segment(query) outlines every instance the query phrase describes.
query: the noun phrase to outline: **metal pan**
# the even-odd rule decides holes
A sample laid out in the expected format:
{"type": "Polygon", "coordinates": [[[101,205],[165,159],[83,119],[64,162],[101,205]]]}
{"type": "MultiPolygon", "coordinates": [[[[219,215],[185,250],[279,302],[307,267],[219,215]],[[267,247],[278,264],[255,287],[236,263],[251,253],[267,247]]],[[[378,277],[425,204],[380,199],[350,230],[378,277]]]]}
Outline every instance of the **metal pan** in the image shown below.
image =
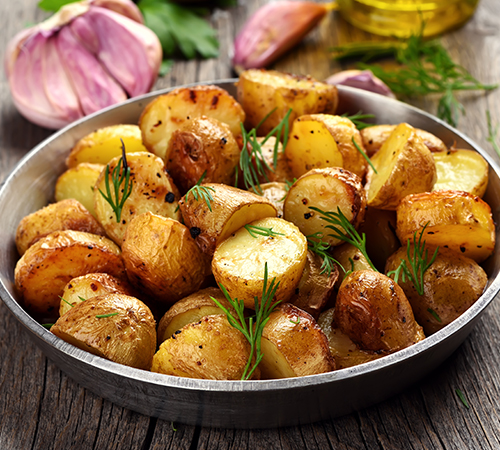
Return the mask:
{"type": "MultiPolygon", "coordinates": [[[[14,242],[15,230],[22,217],[42,207],[52,200],[55,180],[65,169],[65,157],[78,139],[100,127],[122,123],[137,123],[139,115],[150,100],[166,91],[158,91],[105,110],[81,120],[58,132],[35,148],[23,158],[0,189],[0,209],[3,213],[0,219],[0,294],[6,305],[48,357],[66,373],[87,389],[117,404],[150,416],[156,416],[169,421],[213,427],[238,428],[264,428],[295,425],[336,417],[371,405],[403,390],[433,370],[451,354],[465,339],[482,313],[500,289],[499,267],[500,263],[499,250],[483,265],[489,276],[489,285],[479,300],[459,318],[439,332],[411,347],[375,361],[325,374],[290,379],[261,381],[213,381],[172,377],[123,366],[90,354],[60,340],[31,318],[18,303],[14,285],[14,268],[18,257],[14,242]]],[[[429,114],[395,100],[352,88],[340,87],[339,113],[347,112],[353,114],[359,111],[375,114],[377,123],[398,123],[404,121],[435,134],[447,144],[477,150],[490,163],[490,180],[485,199],[492,207],[495,222],[500,222],[500,169],[484,150],[459,132],[429,114]]],[[[214,83],[235,94],[234,80],[222,80],[214,83]]]]}

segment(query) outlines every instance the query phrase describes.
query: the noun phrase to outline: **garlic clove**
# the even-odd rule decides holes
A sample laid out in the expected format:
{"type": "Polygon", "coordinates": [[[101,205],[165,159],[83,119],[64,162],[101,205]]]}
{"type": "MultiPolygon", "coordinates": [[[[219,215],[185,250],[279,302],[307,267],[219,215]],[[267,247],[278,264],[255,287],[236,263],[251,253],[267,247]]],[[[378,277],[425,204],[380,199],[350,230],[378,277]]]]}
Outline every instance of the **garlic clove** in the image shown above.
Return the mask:
{"type": "Polygon", "coordinates": [[[100,7],[92,6],[84,18],[90,22],[99,41],[99,49],[96,55],[108,71],[120,84],[131,97],[149,91],[156,79],[162,59],[162,49],[158,38],[151,30],[123,16],[100,7]]]}
{"type": "Polygon", "coordinates": [[[67,25],[71,30],[74,35],[80,42],[83,45],[94,55],[99,51],[100,46],[99,39],[87,17],[84,15],[76,18],[67,25]]]}
{"type": "Polygon", "coordinates": [[[90,114],[108,106],[124,101],[127,97],[125,92],[119,85],[105,70],[99,62],[77,39],[73,34],[70,28],[64,26],[59,32],[56,39],[57,49],[65,67],[74,88],[79,98],[82,110],[85,115],[90,114]]]}
{"type": "Polygon", "coordinates": [[[393,98],[397,98],[394,94],[384,82],[378,78],[369,70],[344,70],[346,71],[341,71],[329,77],[325,82],[332,85],[343,85],[365,90],[376,93],[393,98]]]}
{"type": "Polygon", "coordinates": [[[260,8],[250,18],[236,37],[234,44],[232,63],[237,72],[247,69],[265,67],[274,61],[294,46],[310,32],[326,14],[327,8],[323,5],[308,1],[281,1],[274,3],[267,4],[260,8]]]}
{"type": "Polygon", "coordinates": [[[144,21],[142,14],[137,6],[129,0],[90,0],[91,5],[105,8],[120,14],[143,25],[144,21]]]}
{"type": "Polygon", "coordinates": [[[14,65],[21,49],[25,41],[37,32],[36,28],[27,28],[16,34],[13,39],[8,42],[5,53],[4,62],[5,71],[8,79],[10,77],[13,70],[14,65]]]}

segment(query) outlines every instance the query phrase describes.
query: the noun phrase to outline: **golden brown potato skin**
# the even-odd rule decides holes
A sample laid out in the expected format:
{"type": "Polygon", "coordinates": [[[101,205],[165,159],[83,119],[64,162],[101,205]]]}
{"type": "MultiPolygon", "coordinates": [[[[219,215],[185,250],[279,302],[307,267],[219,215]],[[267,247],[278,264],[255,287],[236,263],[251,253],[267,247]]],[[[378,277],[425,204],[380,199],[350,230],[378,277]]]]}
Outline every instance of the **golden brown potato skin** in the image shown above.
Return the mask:
{"type": "Polygon", "coordinates": [[[15,271],[15,284],[26,308],[30,313],[38,317],[49,318],[54,318],[58,316],[60,300],[65,285],[74,278],[88,273],[99,272],[106,272],[121,279],[125,277],[123,261],[119,247],[107,238],[80,231],[65,230],[52,233],[41,239],[30,247],[16,264],[15,271]]]}
{"type": "Polygon", "coordinates": [[[203,183],[211,182],[227,184],[234,184],[235,168],[239,161],[240,149],[228,125],[209,117],[204,116],[184,122],[172,135],[167,152],[166,167],[182,194],[186,193],[189,189],[197,183],[204,174],[203,183]]]}
{"type": "Polygon", "coordinates": [[[158,216],[151,213],[144,213],[134,218],[127,228],[122,246],[123,258],[129,280],[134,287],[162,303],[171,304],[199,289],[209,272],[209,263],[196,244],[190,234],[189,229],[179,222],[169,218],[158,216]]]}
{"type": "MultiPolygon", "coordinates": [[[[429,335],[439,330],[453,321],[469,308],[482,294],[488,281],[488,277],[482,268],[473,260],[448,249],[440,248],[436,259],[424,274],[423,278],[424,288],[424,295],[419,295],[411,280],[398,279],[398,283],[404,291],[412,307],[417,322],[421,324],[426,334],[429,335]]],[[[399,265],[401,260],[405,260],[410,268],[407,253],[407,246],[401,248],[387,260],[386,273],[396,269],[399,265]]],[[[428,251],[429,261],[434,253],[434,248],[430,247],[428,251]]],[[[413,255],[413,246],[411,246],[411,255],[413,255]]]]}
{"type": "MultiPolygon", "coordinates": [[[[169,375],[201,379],[224,380],[239,380],[242,376],[250,354],[250,345],[242,333],[230,325],[225,315],[204,316],[199,322],[189,324],[176,332],[171,338],[164,341],[153,359],[152,371],[169,375]]],[[[257,370],[254,374],[257,378],[259,374],[257,370]]]]}
{"type": "Polygon", "coordinates": [[[69,199],[51,204],[23,218],[20,222],[17,229],[15,241],[19,254],[22,256],[29,247],[40,239],[55,231],[68,230],[80,231],[105,236],[105,231],[97,221],[81,203],[73,199],[69,199]]]}
{"type": "Polygon", "coordinates": [[[261,186],[262,196],[271,202],[275,207],[277,211],[277,218],[283,218],[283,211],[284,201],[287,194],[288,190],[287,184],[283,182],[278,182],[274,182],[264,183],[261,186]]]}
{"type": "Polygon", "coordinates": [[[390,278],[378,272],[365,270],[350,273],[344,280],[337,295],[334,318],[335,322],[339,329],[364,350],[394,352],[412,345],[424,339],[424,334],[422,328],[415,320],[410,304],[401,287],[390,278]]]}
{"type": "Polygon", "coordinates": [[[126,295],[108,294],[91,298],[75,306],[57,321],[51,328],[51,332],[62,339],[84,350],[118,363],[144,370],[150,370],[154,353],[156,349],[156,326],[154,318],[148,307],[138,299],[126,295]],[[104,315],[109,317],[98,317],[104,315]]]}

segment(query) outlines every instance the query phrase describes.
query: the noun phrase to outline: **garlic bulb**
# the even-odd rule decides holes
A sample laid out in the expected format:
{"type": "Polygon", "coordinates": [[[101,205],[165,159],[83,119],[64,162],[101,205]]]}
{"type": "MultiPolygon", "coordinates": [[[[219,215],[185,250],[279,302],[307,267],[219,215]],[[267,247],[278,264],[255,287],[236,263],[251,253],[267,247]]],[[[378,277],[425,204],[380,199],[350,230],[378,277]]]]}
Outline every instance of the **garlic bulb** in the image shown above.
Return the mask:
{"type": "Polygon", "coordinates": [[[370,70],[346,70],[335,73],[324,81],[328,84],[337,85],[343,85],[365,90],[376,93],[393,98],[397,98],[396,97],[389,87],[381,80],[374,75],[370,70]]]}
{"type": "Polygon", "coordinates": [[[144,26],[142,16],[136,5],[129,0],[85,0],[66,5],[44,22],[18,33],[8,44],[5,59],[5,68],[15,106],[24,117],[41,126],[52,129],[59,129],[75,120],[109,106],[149,91],[156,79],[162,58],[161,45],[156,35],[148,28],[144,26]]]}

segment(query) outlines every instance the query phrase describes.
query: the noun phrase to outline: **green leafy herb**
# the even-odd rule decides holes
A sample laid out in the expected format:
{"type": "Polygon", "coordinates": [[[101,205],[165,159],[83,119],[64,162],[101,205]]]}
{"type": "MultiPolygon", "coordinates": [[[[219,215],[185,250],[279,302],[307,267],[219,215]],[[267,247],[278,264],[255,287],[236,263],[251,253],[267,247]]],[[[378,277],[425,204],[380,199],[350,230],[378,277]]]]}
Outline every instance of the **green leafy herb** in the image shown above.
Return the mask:
{"type": "Polygon", "coordinates": [[[122,156],[119,160],[117,166],[112,170],[111,177],[114,189],[111,191],[109,179],[110,177],[110,168],[109,163],[106,167],[105,172],[105,179],[106,195],[100,188],[99,191],[105,200],[110,204],[115,214],[117,223],[119,223],[121,219],[121,215],[124,204],[132,192],[133,183],[130,179],[131,172],[126,159],[125,146],[123,140],[120,138],[122,146],[122,156]],[[123,188],[121,187],[123,183],[123,188]]]}
{"type": "Polygon", "coordinates": [[[432,265],[436,258],[438,253],[439,247],[436,248],[432,257],[429,261],[428,256],[428,249],[425,249],[426,241],[422,241],[422,238],[428,223],[422,228],[417,241],[417,231],[415,231],[413,238],[413,253],[411,250],[411,246],[410,239],[407,240],[407,258],[410,265],[409,269],[406,260],[401,259],[401,262],[397,269],[387,272],[388,276],[394,275],[394,280],[397,284],[400,275],[404,282],[408,278],[413,284],[419,295],[424,295],[424,285],[423,280],[424,274],[428,268],[432,265]]]}
{"type": "Polygon", "coordinates": [[[353,135],[352,140],[352,141],[354,145],[358,151],[364,158],[368,163],[376,175],[377,174],[379,173],[377,171],[370,159],[363,150],[358,144],[355,140],[353,135]]]}
{"type": "Polygon", "coordinates": [[[255,315],[247,319],[244,317],[244,300],[232,299],[223,285],[219,285],[226,298],[236,312],[236,317],[226,308],[219,302],[215,298],[211,297],[217,306],[223,310],[227,317],[229,323],[243,334],[250,344],[251,348],[249,358],[242,375],[241,380],[247,380],[250,378],[263,357],[261,350],[261,341],[263,330],[269,319],[269,316],[279,302],[272,303],[279,285],[274,277],[268,285],[268,270],[267,263],[265,263],[262,297],[260,303],[257,297],[254,298],[255,306],[255,315]],[[255,356],[255,361],[253,365],[251,364],[255,356]]]}
{"type": "Polygon", "coordinates": [[[296,324],[294,325],[300,324],[300,316],[296,316],[296,321],[295,321],[291,319],[290,320],[291,323],[296,324]]]}
{"type": "Polygon", "coordinates": [[[499,157],[500,157],[500,148],[497,141],[498,130],[498,126],[493,127],[493,125],[491,119],[490,111],[488,109],[486,112],[487,117],[488,133],[487,140],[493,147],[499,157]]]}
{"type": "Polygon", "coordinates": [[[106,314],[96,315],[95,317],[99,319],[104,318],[106,318],[118,315],[120,313],[116,312],[113,312],[115,313],[110,313],[106,314]]]}
{"type": "Polygon", "coordinates": [[[257,238],[259,236],[266,236],[271,237],[280,236],[284,236],[284,234],[283,233],[275,232],[270,228],[252,225],[248,224],[243,227],[249,232],[249,233],[253,238],[257,238]]]}
{"type": "Polygon", "coordinates": [[[77,297],[83,302],[87,300],[86,299],[80,296],[77,297]]]}
{"type": "Polygon", "coordinates": [[[81,0],[42,0],[38,3],[38,7],[43,10],[51,12],[55,12],[57,11],[63,6],[70,3],[73,3],[81,0]]]}
{"type": "Polygon", "coordinates": [[[352,224],[349,221],[342,212],[338,206],[337,208],[337,212],[327,212],[315,207],[310,207],[308,208],[320,214],[320,218],[328,223],[325,228],[332,230],[332,234],[327,235],[348,243],[357,248],[362,254],[372,269],[377,272],[377,270],[368,255],[366,248],[366,237],[365,233],[359,234],[352,224]]]}
{"type": "Polygon", "coordinates": [[[45,323],[40,325],[44,326],[43,327],[49,330],[51,329],[51,327],[55,324],[53,323],[45,323]]]}
{"type": "Polygon", "coordinates": [[[59,296],[61,300],[67,304],[72,308],[75,306],[76,305],[74,305],[65,299],[61,296],[59,296]]]}
{"type": "Polygon", "coordinates": [[[206,202],[208,208],[212,213],[211,203],[214,199],[211,192],[215,192],[215,188],[206,186],[201,186],[201,184],[206,175],[206,170],[202,175],[198,181],[185,195],[186,201],[191,193],[196,201],[199,201],[200,198],[206,202]]]}
{"type": "Polygon", "coordinates": [[[174,432],[178,431],[177,430],[177,428],[175,426],[174,422],[171,422],[171,427],[174,432]]]}
{"type": "Polygon", "coordinates": [[[334,258],[330,254],[328,251],[331,246],[321,240],[323,237],[323,233],[319,232],[313,234],[306,237],[307,239],[308,248],[313,252],[319,256],[323,258],[323,262],[320,268],[321,270],[320,274],[326,273],[329,277],[330,276],[335,267],[335,263],[336,264],[343,268],[341,264],[334,258]]]}
{"type": "Polygon", "coordinates": [[[349,115],[346,113],[341,115],[341,117],[344,117],[348,119],[355,124],[356,128],[360,130],[374,126],[374,124],[368,123],[363,120],[368,119],[376,118],[374,114],[363,114],[360,110],[359,112],[353,115],[349,115]]]}
{"type": "Polygon", "coordinates": [[[455,391],[457,395],[467,409],[471,408],[470,407],[465,397],[465,396],[460,389],[456,388],[455,391]]]}
{"type": "Polygon", "coordinates": [[[439,316],[436,311],[431,308],[428,308],[427,311],[440,323],[442,323],[442,321],[440,317],[439,316]]]}

